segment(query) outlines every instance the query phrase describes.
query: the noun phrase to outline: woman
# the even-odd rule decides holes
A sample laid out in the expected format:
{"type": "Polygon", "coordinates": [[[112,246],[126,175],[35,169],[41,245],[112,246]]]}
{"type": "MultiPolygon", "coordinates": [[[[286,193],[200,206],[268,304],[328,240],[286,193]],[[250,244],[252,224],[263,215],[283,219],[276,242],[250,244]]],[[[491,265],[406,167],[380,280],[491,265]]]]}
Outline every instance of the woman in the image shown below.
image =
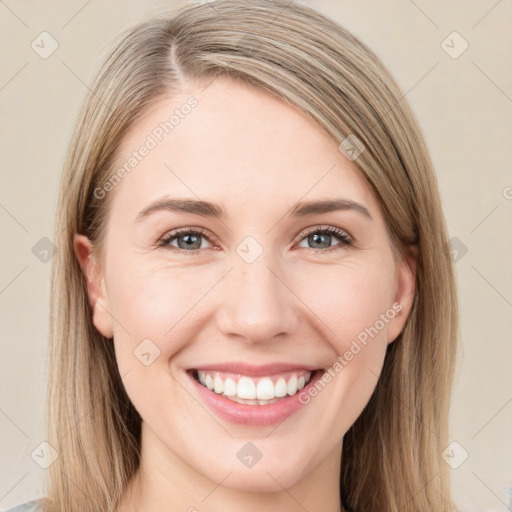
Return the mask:
{"type": "Polygon", "coordinates": [[[218,0],[145,21],[123,33],[98,73],[77,125],[64,168],[55,234],[59,255],[53,260],[48,439],[58,456],[48,469],[47,497],[14,510],[150,512],[160,510],[328,511],[443,512],[454,510],[449,489],[449,469],[440,456],[447,443],[447,417],[457,338],[457,299],[445,225],[434,171],[418,125],[399,87],[373,52],[341,26],[308,7],[272,1],[218,0]]]}

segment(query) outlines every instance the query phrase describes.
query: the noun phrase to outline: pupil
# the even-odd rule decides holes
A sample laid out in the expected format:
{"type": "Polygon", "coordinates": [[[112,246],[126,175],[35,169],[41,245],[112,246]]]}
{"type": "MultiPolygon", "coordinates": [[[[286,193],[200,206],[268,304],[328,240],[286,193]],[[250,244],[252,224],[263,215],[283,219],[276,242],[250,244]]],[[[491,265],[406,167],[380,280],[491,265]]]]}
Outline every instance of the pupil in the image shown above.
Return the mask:
{"type": "Polygon", "coordinates": [[[198,245],[196,241],[200,238],[196,235],[186,234],[188,235],[183,235],[179,238],[178,239],[178,245],[182,248],[191,248],[194,244],[195,243],[197,247],[193,247],[195,248],[199,248],[200,246],[200,241],[198,245]],[[183,243],[181,243],[180,240],[187,240],[183,243]]]}
{"type": "MultiPolygon", "coordinates": [[[[318,234],[318,233],[311,235],[311,237],[313,240],[314,245],[315,244],[317,243],[321,243],[321,237],[326,237],[330,239],[330,235],[324,234],[318,234]]],[[[328,246],[331,244],[329,243],[326,245],[328,246]]],[[[329,241],[330,243],[330,240],[329,241]]]]}

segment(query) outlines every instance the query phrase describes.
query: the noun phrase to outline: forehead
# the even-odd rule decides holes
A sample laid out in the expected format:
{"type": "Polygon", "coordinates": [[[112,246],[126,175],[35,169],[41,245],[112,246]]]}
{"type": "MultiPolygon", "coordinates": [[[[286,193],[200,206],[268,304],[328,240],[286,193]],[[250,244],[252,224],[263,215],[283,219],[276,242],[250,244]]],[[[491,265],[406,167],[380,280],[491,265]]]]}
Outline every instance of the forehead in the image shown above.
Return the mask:
{"type": "Polygon", "coordinates": [[[119,147],[115,169],[125,167],[129,172],[116,187],[115,194],[123,196],[138,207],[164,194],[192,197],[224,203],[229,202],[247,210],[252,203],[292,204],[302,199],[307,199],[345,196],[370,204],[375,204],[375,198],[355,164],[347,159],[338,149],[338,145],[311,119],[298,109],[267,91],[220,77],[203,89],[193,87],[179,95],[159,101],[132,128],[119,147]]]}

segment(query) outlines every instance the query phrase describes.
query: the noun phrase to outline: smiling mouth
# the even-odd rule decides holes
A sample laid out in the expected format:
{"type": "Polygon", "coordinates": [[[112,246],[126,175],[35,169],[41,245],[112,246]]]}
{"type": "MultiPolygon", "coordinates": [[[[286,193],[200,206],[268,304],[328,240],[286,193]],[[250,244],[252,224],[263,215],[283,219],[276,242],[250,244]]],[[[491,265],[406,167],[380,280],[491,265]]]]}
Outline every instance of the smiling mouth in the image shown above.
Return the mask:
{"type": "Polygon", "coordinates": [[[216,394],[240,404],[249,405],[268,405],[285,399],[295,395],[307,385],[315,375],[324,370],[292,370],[273,375],[255,377],[241,374],[214,370],[207,370],[191,369],[186,371],[201,385],[216,394]]]}

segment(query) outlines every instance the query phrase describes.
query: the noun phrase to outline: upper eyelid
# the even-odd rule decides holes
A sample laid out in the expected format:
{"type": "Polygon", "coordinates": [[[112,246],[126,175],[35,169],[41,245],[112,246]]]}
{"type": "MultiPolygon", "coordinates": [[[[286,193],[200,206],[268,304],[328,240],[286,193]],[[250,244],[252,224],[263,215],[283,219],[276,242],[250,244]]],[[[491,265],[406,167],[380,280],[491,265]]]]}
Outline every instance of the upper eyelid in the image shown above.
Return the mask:
{"type": "Polygon", "coordinates": [[[178,228],[169,231],[159,238],[159,242],[160,241],[168,239],[172,239],[181,235],[192,233],[201,235],[209,238],[216,239],[216,237],[208,230],[204,228],[192,227],[184,227],[182,228],[178,228]]]}
{"type": "MultiPolygon", "coordinates": [[[[301,239],[311,233],[313,233],[319,231],[330,230],[334,229],[341,232],[346,235],[346,236],[352,240],[354,240],[354,239],[350,233],[346,230],[345,229],[330,225],[316,225],[318,226],[313,226],[309,228],[305,228],[301,233],[302,238],[301,239]]],[[[336,235],[335,231],[332,234],[336,235]]]]}

